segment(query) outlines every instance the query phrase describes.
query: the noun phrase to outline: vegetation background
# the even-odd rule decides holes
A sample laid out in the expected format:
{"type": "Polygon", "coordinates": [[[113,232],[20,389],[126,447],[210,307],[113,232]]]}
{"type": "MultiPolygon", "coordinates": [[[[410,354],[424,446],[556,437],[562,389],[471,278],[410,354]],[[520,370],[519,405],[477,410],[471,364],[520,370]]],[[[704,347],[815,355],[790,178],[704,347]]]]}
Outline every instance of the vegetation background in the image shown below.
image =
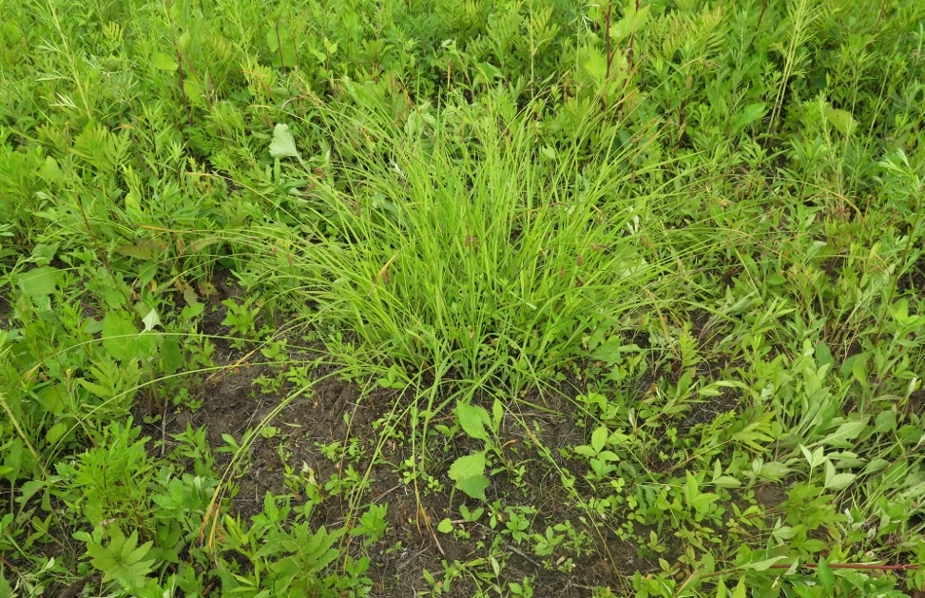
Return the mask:
{"type": "Polygon", "coordinates": [[[598,0],[319,0],[268,4],[254,0],[0,0],[0,596],[837,596],[923,596],[924,575],[925,237],[925,4],[916,0],[598,0]]]}

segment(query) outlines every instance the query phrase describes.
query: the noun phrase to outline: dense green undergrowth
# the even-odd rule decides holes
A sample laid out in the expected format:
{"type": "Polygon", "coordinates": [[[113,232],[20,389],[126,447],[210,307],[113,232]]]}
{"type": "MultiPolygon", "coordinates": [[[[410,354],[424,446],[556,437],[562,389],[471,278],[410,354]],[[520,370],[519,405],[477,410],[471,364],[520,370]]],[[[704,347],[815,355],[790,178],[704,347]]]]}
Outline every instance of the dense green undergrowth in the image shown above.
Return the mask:
{"type": "Polygon", "coordinates": [[[411,596],[758,596],[913,595],[925,591],[924,474],[925,237],[925,4],[911,0],[667,1],[642,2],[350,0],[264,3],[247,0],[69,2],[0,2],[0,408],[0,596],[411,596]],[[243,368],[260,368],[244,407],[216,381],[243,368]],[[199,425],[224,407],[254,414],[237,428],[215,432],[199,425]],[[244,481],[274,475],[273,490],[249,498],[244,481]],[[324,390],[334,379],[357,389],[348,404],[324,390]],[[260,446],[279,456],[274,471],[260,465],[260,446]],[[309,405],[337,411],[307,417],[309,405]]]}

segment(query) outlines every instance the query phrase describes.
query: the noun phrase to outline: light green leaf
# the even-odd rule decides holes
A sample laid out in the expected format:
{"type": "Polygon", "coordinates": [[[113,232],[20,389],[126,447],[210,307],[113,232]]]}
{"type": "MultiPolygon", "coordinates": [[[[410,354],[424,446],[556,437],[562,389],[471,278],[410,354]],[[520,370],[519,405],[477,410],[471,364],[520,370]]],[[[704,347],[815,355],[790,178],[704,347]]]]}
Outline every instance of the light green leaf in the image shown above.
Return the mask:
{"type": "Polygon", "coordinates": [[[448,476],[456,482],[456,487],[472,498],[482,500],[487,500],[484,491],[491,482],[484,474],[486,463],[484,451],[458,458],[449,469],[448,476]]]}
{"type": "Polygon", "coordinates": [[[827,120],[840,132],[847,137],[851,135],[857,128],[857,123],[851,114],[847,111],[833,108],[827,104],[823,109],[823,113],[827,120]]]}
{"type": "Polygon", "coordinates": [[[771,566],[784,559],[788,557],[782,555],[765,560],[753,563],[746,564],[743,568],[747,570],[761,571],[765,571],[771,568],[771,566]]]}
{"type": "Polygon", "coordinates": [[[723,488],[735,488],[741,486],[741,482],[735,478],[731,476],[727,475],[722,475],[712,480],[712,483],[718,487],[723,488]]]}
{"type": "Polygon", "coordinates": [[[202,86],[197,80],[189,78],[183,81],[183,89],[189,101],[195,103],[201,99],[202,95],[202,86]]]}
{"type": "Polygon", "coordinates": [[[857,476],[851,473],[836,473],[835,467],[830,461],[826,461],[825,468],[826,472],[824,488],[832,490],[841,490],[849,486],[857,476]]]}
{"type": "Polygon", "coordinates": [[[165,375],[171,375],[177,372],[183,365],[183,358],[178,341],[176,336],[165,336],[161,345],[161,369],[165,375]]]}
{"type": "Polygon", "coordinates": [[[811,452],[807,447],[800,445],[800,449],[807,461],[810,467],[814,468],[827,461],[822,447],[819,447],[811,452]]]}
{"type": "Polygon", "coordinates": [[[453,522],[448,518],[444,518],[437,526],[438,531],[445,534],[452,532],[453,528],[453,522]]]}
{"type": "Polygon", "coordinates": [[[504,414],[504,408],[502,402],[495,398],[492,408],[492,430],[497,434],[500,429],[504,414]]]}
{"type": "Polygon", "coordinates": [[[46,432],[46,440],[50,445],[54,445],[68,432],[68,425],[63,422],[58,422],[46,432]]]}
{"type": "Polygon", "coordinates": [[[834,574],[827,561],[824,557],[820,557],[817,567],[817,574],[822,586],[824,590],[824,595],[835,596],[836,594],[834,590],[835,580],[834,574]]]}
{"type": "Polygon", "coordinates": [[[890,466],[890,462],[884,459],[880,458],[876,458],[869,462],[862,472],[867,475],[881,471],[890,466]]]}
{"type": "Polygon", "coordinates": [[[275,158],[284,157],[293,157],[301,160],[300,155],[296,147],[294,137],[289,131],[288,125],[280,123],[274,127],[274,134],[269,149],[271,156],[275,158]]]}
{"type": "Polygon", "coordinates": [[[151,309],[149,312],[142,320],[144,324],[144,331],[147,332],[151,331],[156,326],[161,325],[161,321],[155,309],[151,309]]]}
{"type": "Polygon", "coordinates": [[[479,406],[475,406],[466,402],[460,402],[456,404],[455,412],[460,425],[467,435],[475,439],[482,440],[488,442],[490,438],[485,429],[485,425],[490,423],[490,419],[486,410],[479,406]]]}
{"type": "Polygon", "coordinates": [[[172,55],[160,52],[156,52],[153,57],[153,63],[156,69],[166,71],[176,71],[178,68],[178,64],[172,55]]]}
{"type": "Polygon", "coordinates": [[[602,53],[593,51],[585,63],[584,67],[597,85],[602,85],[606,78],[607,66],[606,59],[602,53]]]}
{"type": "Polygon", "coordinates": [[[33,298],[52,294],[55,290],[56,284],[60,271],[54,267],[48,266],[31,269],[27,272],[17,275],[17,282],[22,292],[26,295],[33,298]]]}
{"type": "Polygon", "coordinates": [[[594,449],[595,453],[599,453],[605,445],[609,432],[608,428],[605,426],[600,426],[592,433],[591,440],[591,447],[594,449]]]}
{"type": "Polygon", "coordinates": [[[867,425],[868,419],[865,417],[858,421],[847,422],[843,424],[833,433],[825,437],[821,442],[823,444],[828,444],[836,446],[845,447],[850,445],[849,441],[855,438],[863,432],[867,425]]]}
{"type": "Polygon", "coordinates": [[[892,431],[896,426],[896,413],[892,410],[884,410],[879,413],[876,418],[873,433],[883,433],[892,431]]]}
{"type": "Polygon", "coordinates": [[[763,117],[766,111],[767,105],[764,103],[754,103],[744,107],[741,112],[735,115],[732,119],[732,124],[734,128],[740,130],[763,117]]]}
{"type": "Polygon", "coordinates": [[[103,346],[110,355],[116,359],[125,361],[139,356],[137,338],[138,333],[132,321],[119,311],[109,311],[104,317],[102,330],[103,346]]]}
{"type": "Polygon", "coordinates": [[[619,21],[611,25],[609,32],[613,42],[619,42],[628,37],[642,26],[647,19],[649,10],[649,5],[643,6],[637,12],[635,3],[631,1],[627,5],[625,12],[625,16],[619,21]]]}

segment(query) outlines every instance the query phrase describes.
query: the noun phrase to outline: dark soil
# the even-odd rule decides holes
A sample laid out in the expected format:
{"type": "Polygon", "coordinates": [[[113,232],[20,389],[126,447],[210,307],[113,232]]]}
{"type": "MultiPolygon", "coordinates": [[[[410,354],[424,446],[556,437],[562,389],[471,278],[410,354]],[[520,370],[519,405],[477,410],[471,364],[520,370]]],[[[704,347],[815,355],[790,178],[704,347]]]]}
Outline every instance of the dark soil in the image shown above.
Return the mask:
{"type": "MultiPolygon", "coordinates": [[[[459,505],[465,498],[445,475],[452,461],[473,447],[455,446],[451,455],[441,447],[432,447],[430,473],[443,482],[440,491],[429,491],[422,482],[416,497],[413,486],[404,483],[395,467],[412,455],[405,443],[386,442],[381,457],[372,465],[370,457],[381,439],[372,422],[386,418],[396,401],[402,401],[392,390],[377,389],[363,393],[358,384],[339,378],[330,366],[318,366],[309,374],[313,387],[290,402],[272,424],[281,432],[273,438],[258,438],[249,454],[249,462],[232,482],[235,488],[230,508],[244,520],[262,511],[265,493],[292,494],[286,487],[280,445],[291,469],[297,472],[306,464],[322,484],[346,465],[329,461],[320,448],[337,441],[357,438],[365,456],[354,466],[358,472],[370,471],[371,483],[357,505],[388,503],[386,536],[365,550],[372,563],[367,575],[374,580],[372,595],[383,598],[414,596],[429,588],[422,572],[427,569],[437,580],[443,579],[445,566],[488,556],[491,541],[498,531],[472,525],[470,539],[458,540],[435,529],[444,517],[459,519],[459,505]]],[[[229,434],[239,441],[294,390],[290,383],[271,396],[262,392],[254,379],[280,373],[285,366],[256,364],[245,349],[235,349],[220,337],[230,334],[221,324],[225,308],[218,302],[239,292],[227,277],[214,283],[222,291],[212,299],[200,331],[215,336],[214,363],[230,366],[216,374],[202,375],[190,386],[203,405],[194,411],[182,409],[164,414],[164,419],[145,425],[144,434],[160,441],[150,444],[155,452],[168,451],[177,443],[171,438],[188,427],[203,427],[220,469],[230,460],[229,454],[214,452],[226,444],[221,436],[229,434]]],[[[596,545],[568,571],[533,555],[528,545],[518,546],[506,535],[507,544],[493,553],[503,555],[502,578],[518,582],[530,576],[537,597],[588,597],[596,586],[610,586],[616,591],[627,590],[626,580],[635,570],[648,570],[652,564],[638,559],[636,549],[606,531],[587,530],[596,545]]],[[[543,483],[554,472],[539,458],[532,461],[519,489],[502,473],[492,477],[488,503],[498,499],[502,505],[533,505],[538,509],[537,522],[548,520],[551,525],[568,519],[579,530],[584,513],[570,507],[568,497],[545,494],[541,489],[560,485],[543,483]],[[523,488],[540,493],[525,497],[523,488]]],[[[522,411],[518,415],[540,431],[538,440],[555,452],[558,447],[574,444],[580,439],[571,419],[553,415],[568,408],[566,394],[556,397],[529,396],[530,402],[543,402],[548,410],[522,411]]],[[[313,513],[314,524],[340,528],[351,511],[347,497],[328,498],[313,513]]],[[[513,421],[502,430],[510,440],[508,451],[524,452],[513,461],[523,460],[534,443],[513,421]]],[[[453,580],[446,596],[472,596],[475,583],[465,575],[453,580]]],[[[361,557],[363,548],[356,542],[347,549],[361,557]]],[[[318,357],[306,349],[306,364],[318,357]]],[[[137,422],[152,414],[138,411],[137,422]]],[[[486,505],[469,500],[470,509],[486,505]]],[[[559,467],[568,467],[568,463],[556,456],[559,467]]]]}

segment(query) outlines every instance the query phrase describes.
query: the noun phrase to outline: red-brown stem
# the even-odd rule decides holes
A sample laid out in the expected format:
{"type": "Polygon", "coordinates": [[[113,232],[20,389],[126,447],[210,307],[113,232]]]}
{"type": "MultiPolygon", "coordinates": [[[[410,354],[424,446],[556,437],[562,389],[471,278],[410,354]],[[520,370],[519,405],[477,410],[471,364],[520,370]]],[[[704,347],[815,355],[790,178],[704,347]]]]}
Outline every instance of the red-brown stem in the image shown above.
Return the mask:
{"type": "Polygon", "coordinates": [[[178,48],[176,52],[178,68],[179,84],[184,106],[187,114],[189,126],[193,127],[193,119],[190,106],[184,86],[185,77],[183,68],[182,56],[178,48]]]}
{"type": "MultiPolygon", "coordinates": [[[[633,51],[635,35],[635,30],[633,30],[630,37],[627,54],[627,70],[632,72],[633,62],[633,51]]],[[[635,7],[636,13],[638,13],[641,4],[641,0],[636,0],[635,7]]]]}
{"type": "MultiPolygon", "coordinates": [[[[902,571],[917,570],[920,566],[913,564],[891,565],[859,564],[845,563],[829,563],[828,568],[833,569],[864,570],[887,571],[902,571]]],[[[783,564],[774,564],[769,568],[776,569],[788,569],[793,565],[783,564]]],[[[818,563],[804,563],[799,566],[812,569],[818,568],[818,563]]]]}
{"type": "MultiPolygon", "coordinates": [[[[612,53],[610,33],[610,28],[612,9],[612,1],[608,6],[605,15],[605,29],[604,33],[605,41],[605,61],[606,65],[605,76],[605,90],[606,88],[606,83],[609,82],[612,58],[612,53]]],[[[604,92],[601,98],[602,108],[602,112],[606,112],[607,108],[606,96],[604,92]]]]}

